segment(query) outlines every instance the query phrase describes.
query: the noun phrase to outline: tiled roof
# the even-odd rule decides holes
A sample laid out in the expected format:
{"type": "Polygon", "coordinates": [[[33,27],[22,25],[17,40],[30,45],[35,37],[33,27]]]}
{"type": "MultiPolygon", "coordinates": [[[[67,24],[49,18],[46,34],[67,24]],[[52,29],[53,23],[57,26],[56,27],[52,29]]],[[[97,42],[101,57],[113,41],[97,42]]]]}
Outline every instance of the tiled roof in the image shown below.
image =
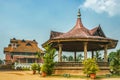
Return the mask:
{"type": "Polygon", "coordinates": [[[78,38],[105,38],[106,37],[101,28],[100,25],[97,27],[91,30],[90,30],[83,26],[85,25],[82,24],[80,11],[79,9],[78,13],[77,17],[78,16],[76,23],[76,24],[71,30],[66,33],[57,32],[53,31],[55,32],[51,31],[51,34],[50,39],[65,39],[78,38]]]}
{"type": "Polygon", "coordinates": [[[52,33],[52,35],[55,35],[55,36],[52,36],[52,38],[49,39],[64,39],[64,38],[67,39],[67,38],[104,38],[104,35],[102,31],[100,31],[102,35],[100,36],[100,35],[94,35],[94,33],[96,33],[99,28],[102,30],[99,25],[99,27],[94,28],[94,29],[90,30],[84,27],[82,23],[81,18],[77,18],[77,22],[76,22],[76,25],[73,27],[73,29],[70,30],[69,32],[66,33],[55,32],[55,33],[52,33]],[[55,35],[56,33],[59,33],[59,35],[55,35]],[[102,36],[103,35],[103,36],[102,36]]]}
{"type": "Polygon", "coordinates": [[[94,36],[98,36],[106,38],[106,37],[100,26],[99,24],[99,26],[94,28],[95,29],[90,30],[90,31],[93,37],[94,36]]]}
{"type": "Polygon", "coordinates": [[[99,24],[99,26],[94,28],[90,30],[85,27],[82,23],[81,18],[80,10],[79,9],[78,16],[75,26],[69,31],[65,33],[57,32],[51,32],[52,34],[51,33],[52,38],[50,38],[50,39],[41,45],[44,47],[48,44],[51,44],[52,42],[54,49],[55,47],[58,51],[59,48],[58,44],[62,44],[62,50],[65,51],[82,51],[84,50],[83,45],[84,47],[83,42],[88,42],[88,49],[89,51],[96,50],[102,50],[104,49],[104,45],[108,44],[106,45],[108,45],[108,49],[111,49],[116,47],[118,40],[113,39],[106,37],[100,26],[99,24]]]}
{"type": "Polygon", "coordinates": [[[9,46],[4,48],[4,52],[27,52],[34,53],[38,51],[42,51],[38,46],[36,41],[34,39],[33,41],[27,40],[17,40],[13,38],[13,39],[10,40],[10,44],[8,45],[9,46]]]}
{"type": "Polygon", "coordinates": [[[97,31],[98,27],[96,27],[91,30],[90,31],[91,35],[92,35],[97,31]]]}
{"type": "Polygon", "coordinates": [[[27,56],[23,55],[25,56],[19,55],[14,55],[15,58],[38,58],[35,56],[27,56]]]}
{"type": "Polygon", "coordinates": [[[64,33],[53,31],[51,31],[50,38],[51,39],[57,36],[59,36],[63,34],[64,33]]]}

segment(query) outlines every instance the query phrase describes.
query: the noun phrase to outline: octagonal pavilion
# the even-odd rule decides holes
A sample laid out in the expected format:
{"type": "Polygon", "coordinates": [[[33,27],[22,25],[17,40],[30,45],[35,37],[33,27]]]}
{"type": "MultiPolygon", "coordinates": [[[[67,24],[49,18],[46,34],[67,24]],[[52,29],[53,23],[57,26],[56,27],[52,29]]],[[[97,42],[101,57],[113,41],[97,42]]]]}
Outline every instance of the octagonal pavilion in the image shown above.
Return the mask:
{"type": "Polygon", "coordinates": [[[87,59],[87,51],[91,51],[92,56],[93,58],[94,52],[95,51],[100,50],[104,50],[104,62],[107,62],[107,51],[108,49],[112,49],[116,47],[118,40],[113,39],[106,37],[106,36],[103,31],[100,25],[99,26],[94,28],[90,30],[88,29],[82,24],[81,17],[80,8],[77,15],[78,16],[77,19],[75,26],[69,31],[65,33],[61,32],[51,31],[50,39],[47,41],[42,45],[43,47],[47,45],[52,44],[52,47],[56,48],[58,51],[58,62],[62,62],[62,51],[65,51],[74,52],[74,58],[76,61],[76,52],[79,52],[84,51],[84,59],[87,59]]]}

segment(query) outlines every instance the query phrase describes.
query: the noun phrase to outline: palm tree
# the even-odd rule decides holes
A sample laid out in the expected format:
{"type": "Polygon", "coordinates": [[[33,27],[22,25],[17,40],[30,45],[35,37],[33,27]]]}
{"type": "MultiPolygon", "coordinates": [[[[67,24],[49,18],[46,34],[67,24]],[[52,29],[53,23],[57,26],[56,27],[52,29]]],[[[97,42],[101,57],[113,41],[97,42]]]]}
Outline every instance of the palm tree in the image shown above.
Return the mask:
{"type": "MultiPolygon", "coordinates": [[[[41,59],[42,61],[43,54],[42,56],[42,52],[38,51],[37,50],[36,55],[37,60],[40,60],[41,59]]],[[[39,62],[40,61],[38,61],[38,62],[39,62]]]]}
{"type": "Polygon", "coordinates": [[[73,61],[73,59],[74,61],[73,56],[70,55],[68,58],[68,61],[73,61]]]}
{"type": "Polygon", "coordinates": [[[83,56],[81,55],[83,54],[79,54],[77,57],[77,61],[82,61],[83,56]]]}
{"type": "Polygon", "coordinates": [[[36,52],[36,57],[39,58],[41,58],[41,52],[39,51],[36,52]]]}
{"type": "Polygon", "coordinates": [[[3,60],[0,59],[0,65],[3,64],[3,60]]]}
{"type": "Polygon", "coordinates": [[[38,61],[37,66],[37,70],[40,75],[40,70],[41,68],[40,67],[39,60],[42,60],[43,54],[42,56],[42,52],[38,51],[37,50],[36,55],[38,61]]]}
{"type": "Polygon", "coordinates": [[[101,61],[102,61],[101,55],[100,51],[96,51],[96,53],[95,57],[98,62],[101,61]]]}
{"type": "Polygon", "coordinates": [[[63,61],[66,61],[67,58],[64,54],[62,57],[63,61]]]}
{"type": "Polygon", "coordinates": [[[47,75],[51,75],[53,73],[53,69],[55,64],[54,59],[56,55],[57,57],[57,54],[55,54],[56,50],[57,49],[52,48],[51,45],[47,45],[45,48],[44,46],[45,50],[44,52],[45,54],[43,58],[44,61],[43,66],[41,69],[44,73],[45,71],[47,75]]]}
{"type": "Polygon", "coordinates": [[[120,75],[120,49],[115,52],[111,52],[109,55],[110,61],[110,67],[114,73],[120,75]]]}

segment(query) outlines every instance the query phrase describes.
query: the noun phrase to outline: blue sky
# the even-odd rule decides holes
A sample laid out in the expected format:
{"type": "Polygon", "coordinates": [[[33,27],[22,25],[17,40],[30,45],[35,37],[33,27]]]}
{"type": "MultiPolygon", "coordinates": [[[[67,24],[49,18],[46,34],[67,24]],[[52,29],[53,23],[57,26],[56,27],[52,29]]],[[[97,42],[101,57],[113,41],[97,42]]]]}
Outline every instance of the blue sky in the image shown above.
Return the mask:
{"type": "MultiPolygon", "coordinates": [[[[76,22],[77,16],[76,17],[79,8],[81,9],[82,19],[83,25],[87,27],[85,28],[91,29],[101,24],[101,26],[103,30],[107,37],[108,37],[120,40],[120,31],[119,33],[120,27],[120,9],[119,11],[120,5],[120,1],[118,0],[0,0],[0,59],[4,59],[3,49],[8,46],[10,39],[15,37],[17,39],[24,39],[31,40],[35,39],[38,43],[38,45],[41,49],[41,44],[48,40],[50,35],[50,31],[53,30],[57,31],[66,32],[70,30],[74,26],[76,22]]],[[[112,51],[119,49],[120,49],[120,46],[118,42],[118,46],[112,51]]]]}

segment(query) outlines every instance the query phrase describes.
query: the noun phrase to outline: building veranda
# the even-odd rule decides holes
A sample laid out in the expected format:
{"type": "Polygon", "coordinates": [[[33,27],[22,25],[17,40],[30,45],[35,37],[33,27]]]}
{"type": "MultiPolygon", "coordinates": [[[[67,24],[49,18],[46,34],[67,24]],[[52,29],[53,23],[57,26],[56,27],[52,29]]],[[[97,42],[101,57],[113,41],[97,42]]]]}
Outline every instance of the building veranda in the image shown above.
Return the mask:
{"type": "Polygon", "coordinates": [[[47,45],[52,44],[52,48],[53,46],[57,51],[58,49],[58,63],[56,64],[55,71],[56,74],[69,73],[69,70],[72,75],[72,73],[75,74],[73,73],[79,74],[83,74],[79,71],[82,69],[82,64],[80,62],[76,62],[76,53],[79,52],[84,52],[84,59],[87,59],[88,57],[87,51],[91,52],[91,58],[93,58],[93,56],[95,53],[95,51],[102,50],[104,51],[104,61],[102,62],[98,62],[98,64],[100,68],[100,69],[104,71],[103,73],[107,71],[108,73],[109,69],[109,66],[107,60],[107,51],[108,49],[112,49],[116,47],[118,40],[112,39],[107,37],[104,33],[100,25],[99,25],[96,27],[90,30],[85,27],[82,23],[80,11],[79,9],[77,16],[77,20],[75,26],[69,31],[65,33],[61,32],[51,31],[50,37],[51,38],[42,45],[43,47],[47,45]],[[63,51],[68,52],[74,52],[74,62],[63,62],[62,59],[62,53],[63,51]]]}

